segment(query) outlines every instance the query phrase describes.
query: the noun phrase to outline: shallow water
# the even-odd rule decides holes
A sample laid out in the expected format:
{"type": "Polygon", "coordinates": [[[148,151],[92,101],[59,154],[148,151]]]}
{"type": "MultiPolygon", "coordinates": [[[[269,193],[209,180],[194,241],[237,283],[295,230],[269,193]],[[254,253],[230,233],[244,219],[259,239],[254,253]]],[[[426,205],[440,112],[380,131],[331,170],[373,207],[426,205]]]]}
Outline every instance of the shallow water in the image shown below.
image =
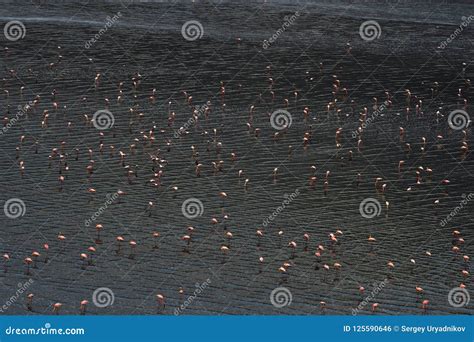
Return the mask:
{"type": "MultiPolygon", "coordinates": [[[[388,282],[375,298],[381,314],[421,314],[421,299],[430,299],[430,314],[472,313],[472,303],[458,309],[448,304],[448,292],[462,281],[472,287],[472,278],[462,279],[461,270],[471,267],[452,252],[452,229],[460,230],[464,239],[460,254],[472,255],[472,203],[468,203],[444,228],[439,224],[473,188],[473,155],[461,156],[462,132],[450,129],[446,119],[451,110],[464,107],[457,97],[459,88],[470,104],[473,90],[465,84],[472,77],[473,28],[469,27],[444,50],[436,48],[459,26],[460,16],[474,13],[472,4],[413,4],[409,16],[403,16],[409,4],[396,5],[387,12],[369,4],[309,3],[304,8],[281,3],[171,3],[125,4],[113,1],[96,4],[31,4],[29,8],[5,4],[0,11],[2,26],[12,18],[21,18],[27,28],[25,38],[14,43],[4,39],[1,63],[3,90],[10,90],[0,100],[4,116],[14,117],[18,107],[41,94],[41,103],[1,136],[2,202],[15,197],[25,201],[26,214],[17,220],[1,215],[1,252],[12,256],[7,273],[1,273],[0,304],[15,294],[17,284],[28,280],[22,260],[47,242],[50,246],[49,263],[40,262],[32,272],[33,283],[27,291],[35,294],[33,313],[51,313],[51,305],[61,301],[63,314],[77,314],[81,299],[90,299],[88,314],[156,314],[156,293],[165,294],[167,305],[163,313],[170,314],[195,290],[195,284],[210,280],[210,284],[186,309],[183,314],[351,314],[361,299],[358,288],[364,286],[368,296],[375,283],[388,282]],[[352,133],[358,126],[358,112],[367,106],[372,113],[373,97],[382,103],[386,89],[393,95],[393,105],[367,127],[360,153],[352,133]],[[105,153],[99,154],[99,131],[82,119],[103,108],[108,97],[115,122],[113,130],[104,130],[105,153]],[[195,106],[211,101],[211,115],[177,139],[173,134],[189,120],[192,108],[186,104],[182,91],[192,95],[195,106]],[[63,190],[59,191],[57,158],[49,168],[48,155],[64,141],[69,169],[63,190]],[[292,114],[292,126],[277,142],[268,115],[283,107],[292,114]],[[360,22],[376,17],[382,28],[381,38],[368,43],[359,37],[360,22]],[[202,39],[190,42],[181,35],[181,25],[188,20],[199,20],[205,29],[202,39]],[[268,226],[259,244],[254,233],[296,188],[300,193],[268,226]],[[94,289],[108,286],[115,294],[114,304],[102,309],[91,304],[94,289]],[[338,98],[340,113],[325,111],[330,100],[334,74],[350,96],[338,98]],[[270,304],[270,292],[281,285],[292,292],[292,304],[279,309],[270,304]],[[191,220],[182,215],[181,204],[191,196],[203,201],[203,215],[191,220]],[[361,216],[358,205],[366,198],[375,198],[383,205],[380,215],[370,220],[361,216]],[[405,88],[423,102],[423,116],[405,117],[405,88]],[[266,50],[261,45],[281,27],[284,17],[298,10],[303,14],[266,50]],[[128,194],[108,207],[90,227],[84,224],[118,188],[128,194]],[[124,16],[88,49],[83,45],[119,10],[124,16]],[[161,187],[153,187],[149,181],[153,176],[150,153],[164,159],[161,187]],[[116,254],[115,236],[138,242],[133,260],[128,245],[116,254]],[[79,255],[96,245],[95,264],[83,270],[79,255]],[[183,252],[184,242],[180,240],[189,225],[197,227],[188,253],[183,252]],[[130,185],[117,151],[126,152],[125,163],[138,170],[130,185]],[[246,129],[251,104],[255,106],[252,125],[262,130],[258,139],[246,129]],[[203,167],[201,177],[195,177],[191,145],[197,150],[203,167]],[[219,246],[226,244],[225,227],[234,234],[228,255],[224,259],[219,246]],[[415,171],[420,166],[434,170],[430,180],[424,172],[422,184],[416,185],[415,171]],[[87,178],[88,148],[92,149],[96,168],[90,182],[87,178]],[[381,176],[388,187],[384,195],[375,191],[374,179],[381,176]],[[316,271],[314,252],[320,243],[327,247],[316,271]],[[156,125],[154,145],[144,144],[143,135],[156,125]],[[288,259],[294,264],[285,278],[276,270],[288,259]],[[328,234],[342,229],[338,244],[330,248],[328,234]],[[226,225],[210,225],[212,216],[222,222],[222,211],[230,215],[226,225]],[[100,246],[95,244],[95,223],[103,223],[100,246]],[[305,149],[302,144],[304,131],[312,130],[312,143],[305,149]],[[131,79],[137,71],[142,75],[137,92],[133,91],[131,79]],[[40,128],[44,109],[50,110],[49,127],[40,128]],[[177,117],[173,125],[168,127],[168,101],[177,117]],[[316,165],[317,186],[310,188],[311,165],[316,165]],[[56,88],[59,111],[53,111],[50,94],[56,88]],[[223,172],[213,173],[211,162],[224,161],[223,172]],[[117,104],[118,83],[123,81],[123,104],[117,104]],[[342,127],[341,149],[335,146],[335,131],[342,127]],[[220,81],[225,81],[225,109],[221,106],[220,81]],[[330,170],[328,194],[323,191],[324,176],[330,170]],[[155,230],[161,233],[156,250],[151,235],[155,230]],[[406,142],[400,143],[399,126],[406,128],[406,142]],[[297,244],[295,257],[286,245],[293,239],[297,244]],[[153,88],[157,89],[156,104],[147,101],[153,88]],[[307,105],[311,110],[309,121],[303,121],[303,110],[307,105]],[[23,179],[18,170],[19,159],[26,163],[23,179]],[[95,73],[101,73],[100,87],[94,88],[95,73]],[[25,135],[18,160],[14,150],[25,135]],[[68,239],[62,244],[55,238],[61,231],[68,239]],[[372,248],[366,240],[370,234],[378,240],[372,248]],[[223,190],[229,195],[224,204],[217,194],[223,190]],[[398,161],[405,160],[404,172],[398,173],[398,161]],[[151,213],[145,209],[149,200],[156,204],[151,213]],[[135,155],[128,147],[138,138],[135,155]],[[98,190],[93,198],[87,192],[89,186],[98,190]],[[426,292],[421,296],[414,291],[417,284],[426,292]],[[306,251],[303,233],[311,235],[306,251]],[[393,272],[387,269],[388,260],[396,263],[393,272]],[[433,82],[439,82],[439,90],[432,95],[433,82]],[[343,266],[339,272],[331,266],[337,261],[343,266]],[[115,145],[116,155],[110,156],[109,145],[115,145]],[[260,273],[258,257],[266,258],[260,273]],[[325,311],[320,310],[319,301],[328,303],[325,311]],[[324,262],[332,267],[327,273],[321,267],[324,262]],[[411,153],[405,151],[404,143],[411,143],[411,153]],[[271,171],[280,169],[275,183],[271,171]],[[215,141],[223,143],[218,156],[215,141]],[[363,176],[359,187],[356,183],[358,172],[363,176]],[[442,179],[450,179],[449,186],[440,185],[442,179]],[[186,291],[182,297],[177,293],[180,285],[186,291]],[[247,191],[243,187],[245,177],[250,181],[247,191]],[[355,114],[351,111],[350,101],[355,100],[355,114]],[[352,52],[348,54],[346,42],[351,42],[352,52]],[[428,140],[422,154],[422,137],[428,140]],[[348,160],[349,149],[353,151],[353,161],[348,160]],[[229,153],[238,154],[233,164],[229,153]],[[439,107],[443,117],[434,116],[439,107]],[[276,232],[285,231],[281,241],[276,232]],[[76,161],[74,149],[81,151],[76,161]],[[238,170],[245,170],[239,181],[238,170]],[[272,90],[268,78],[275,80],[272,90]],[[137,108],[130,116],[129,107],[137,108]]],[[[5,313],[28,315],[23,294],[5,313]]],[[[371,313],[369,304],[360,313],[371,313]]],[[[466,128],[469,145],[472,132],[466,128]]]]}

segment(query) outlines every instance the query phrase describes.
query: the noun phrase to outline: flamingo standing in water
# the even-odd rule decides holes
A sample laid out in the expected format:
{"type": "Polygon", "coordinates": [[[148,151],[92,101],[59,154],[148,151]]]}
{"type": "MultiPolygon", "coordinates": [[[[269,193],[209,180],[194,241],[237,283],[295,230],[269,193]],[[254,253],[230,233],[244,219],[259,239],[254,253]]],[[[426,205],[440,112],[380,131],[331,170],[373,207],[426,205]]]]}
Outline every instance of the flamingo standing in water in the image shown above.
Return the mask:
{"type": "Polygon", "coordinates": [[[222,245],[220,249],[223,254],[223,258],[222,263],[226,262],[225,261],[225,258],[229,251],[230,250],[229,247],[228,247],[224,245],[222,245]]]}
{"type": "Polygon", "coordinates": [[[426,313],[428,309],[429,302],[430,301],[426,299],[422,301],[422,309],[424,313],[426,313]]]}
{"type": "Polygon", "coordinates": [[[55,303],[53,306],[53,314],[54,312],[57,316],[58,315],[63,304],[58,302],[59,303],[55,303]]]}
{"type": "Polygon", "coordinates": [[[45,253],[44,262],[47,263],[49,258],[48,254],[49,250],[49,246],[46,242],[44,245],[43,243],[43,247],[45,251],[45,253]]]}
{"type": "Polygon", "coordinates": [[[121,244],[126,240],[121,236],[117,236],[116,240],[117,242],[117,248],[116,252],[117,254],[119,253],[121,249],[121,244]]]}
{"type": "Polygon", "coordinates": [[[97,233],[96,244],[101,244],[102,242],[102,240],[100,238],[100,232],[103,228],[103,225],[101,224],[96,224],[96,228],[95,226],[97,233]]]}
{"type": "Polygon", "coordinates": [[[30,266],[33,262],[33,260],[29,257],[28,257],[24,259],[24,263],[25,263],[27,267],[26,269],[26,273],[27,275],[31,275],[30,270],[30,266]]]}
{"type": "Polygon", "coordinates": [[[34,294],[33,293],[29,293],[27,296],[27,309],[28,311],[32,311],[32,304],[34,296],[34,294]]]}
{"type": "Polygon", "coordinates": [[[228,196],[227,196],[226,192],[220,192],[219,195],[221,197],[222,201],[222,210],[224,210],[225,203],[225,199],[226,200],[228,196]]]}
{"type": "Polygon", "coordinates": [[[86,308],[89,302],[86,300],[82,300],[80,303],[80,313],[81,315],[85,315],[86,311],[86,308]]]}
{"type": "Polygon", "coordinates": [[[153,248],[156,249],[158,248],[157,241],[157,240],[160,236],[160,233],[158,232],[153,232],[152,237],[153,235],[154,244],[153,248]]]}
{"type": "Polygon", "coordinates": [[[156,297],[158,304],[158,312],[161,312],[159,311],[164,310],[165,306],[165,299],[163,295],[161,294],[157,294],[156,297]]]}
{"type": "Polygon", "coordinates": [[[132,259],[133,259],[135,255],[134,254],[135,249],[137,244],[136,241],[132,240],[129,242],[130,248],[130,253],[129,258],[132,259]]]}

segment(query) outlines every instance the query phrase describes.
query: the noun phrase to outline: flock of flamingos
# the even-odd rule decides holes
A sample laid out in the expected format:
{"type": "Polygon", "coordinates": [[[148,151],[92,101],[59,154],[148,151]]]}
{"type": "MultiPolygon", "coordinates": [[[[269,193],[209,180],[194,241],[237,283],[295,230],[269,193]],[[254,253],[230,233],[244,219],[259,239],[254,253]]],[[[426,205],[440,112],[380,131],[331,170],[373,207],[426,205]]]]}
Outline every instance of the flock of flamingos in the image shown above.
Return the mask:
{"type": "MultiPolygon", "coordinates": [[[[166,177],[167,159],[157,151],[155,139],[163,132],[153,126],[141,133],[141,137],[130,142],[128,146],[116,147],[107,143],[107,137],[116,133],[112,128],[115,118],[109,109],[111,105],[124,106],[129,92],[124,89],[131,89],[134,97],[146,95],[149,103],[154,104],[157,100],[158,89],[142,90],[140,73],[117,84],[115,98],[103,98],[103,109],[83,115],[80,129],[99,135],[98,146],[78,147],[71,150],[67,141],[59,141],[57,146],[51,150],[46,161],[50,168],[58,169],[57,188],[59,192],[67,191],[66,183],[76,181],[68,175],[79,158],[88,158],[88,164],[82,175],[89,183],[87,191],[92,201],[98,194],[94,184],[94,173],[96,169],[94,154],[108,154],[123,166],[125,178],[131,185],[134,179],[145,176],[138,175],[134,165],[129,165],[127,156],[142,153],[149,156],[149,163],[153,171],[152,177],[145,181],[156,187],[161,187],[166,177]]],[[[347,100],[350,89],[346,89],[337,76],[333,76],[332,87],[328,92],[332,98],[325,108],[315,108],[305,107],[302,113],[289,113],[288,108],[290,101],[300,101],[297,91],[279,98],[273,90],[276,80],[268,69],[269,93],[275,103],[280,103],[280,110],[268,114],[268,124],[274,128],[273,138],[276,142],[291,129],[291,122],[308,121],[317,113],[339,114],[341,104],[347,100]]],[[[61,102],[61,89],[54,89],[49,97],[37,95],[30,99],[25,97],[25,86],[18,89],[4,89],[4,97],[7,102],[12,94],[18,94],[23,100],[19,107],[20,114],[9,112],[3,119],[3,134],[18,134],[22,120],[33,120],[46,130],[55,119],[55,113],[68,110],[61,102]],[[48,108],[40,111],[40,105],[48,108]]],[[[465,87],[458,90],[458,110],[448,117],[447,113],[424,113],[423,101],[406,88],[403,102],[405,109],[401,115],[412,120],[428,115],[436,116],[440,121],[444,120],[452,129],[460,131],[459,150],[462,159],[469,155],[469,121],[465,114],[469,109],[469,100],[465,94],[470,85],[467,81],[465,87]]],[[[200,129],[199,123],[212,117],[215,106],[225,106],[228,95],[225,82],[218,84],[216,100],[200,107],[194,103],[192,94],[182,89],[182,103],[189,108],[189,120],[183,128],[177,121],[170,101],[168,108],[168,132],[174,132],[178,140],[190,130],[200,129]]],[[[314,256],[316,268],[324,272],[337,272],[345,266],[340,263],[324,263],[324,257],[344,236],[343,229],[335,229],[328,234],[328,241],[314,243],[310,234],[302,232],[303,246],[294,240],[285,242],[290,252],[288,260],[275,270],[285,277],[293,265],[294,252],[301,248],[309,249],[314,256]]],[[[101,232],[105,228],[99,217],[88,224],[96,230],[96,243],[76,252],[83,269],[101,261],[96,256],[104,243],[114,243],[116,252],[134,258],[140,241],[128,240],[123,236],[116,236],[114,241],[101,241],[101,232]]],[[[222,145],[216,133],[217,128],[208,133],[212,140],[207,149],[215,152],[215,161],[208,165],[201,163],[196,146],[189,146],[196,177],[211,177],[222,170],[224,163],[239,163],[239,153],[234,151],[228,155],[222,155],[222,145]]],[[[383,106],[389,109],[393,104],[393,95],[387,91],[382,101],[374,97],[374,102],[365,106],[352,105],[354,120],[359,122],[359,127],[352,135],[357,147],[347,153],[347,159],[356,158],[358,153],[363,153],[365,141],[364,136],[366,125],[370,124],[372,114],[383,106]]],[[[69,238],[59,230],[56,241],[46,241],[22,259],[25,273],[34,277],[34,270],[39,262],[53,262],[52,252],[69,238]]],[[[463,279],[459,287],[465,289],[470,279],[469,266],[470,258],[463,247],[465,243],[462,232],[453,228],[452,254],[465,266],[458,270],[463,279]]],[[[32,138],[27,135],[18,135],[18,144],[15,151],[17,159],[19,176],[24,177],[28,172],[28,160],[22,155],[22,146],[32,138]]],[[[331,185],[331,172],[327,171],[322,181],[316,177],[317,166],[313,165],[310,171],[307,186],[311,188],[319,188],[326,193],[331,185]]],[[[415,183],[419,185],[429,178],[446,186],[451,182],[447,179],[438,179],[434,169],[420,167],[414,174],[415,183]]],[[[256,112],[254,106],[249,106],[247,124],[242,127],[248,134],[248,139],[259,139],[263,131],[253,125],[256,112]]],[[[56,303],[51,307],[54,313],[59,314],[63,306],[78,306],[78,313],[85,314],[89,301],[85,299],[78,303],[56,303]]],[[[189,226],[181,237],[184,250],[193,244],[193,234],[198,227],[189,226]]],[[[420,295],[420,310],[425,313],[430,307],[429,299],[424,296],[424,289],[420,285],[412,289],[420,295]]],[[[253,191],[245,170],[235,170],[235,179],[241,181],[245,191],[253,191]]],[[[301,136],[301,143],[304,148],[312,146],[313,127],[309,124],[301,136]]],[[[6,277],[16,261],[6,252],[3,256],[4,271],[6,277]]],[[[337,150],[341,149],[344,142],[343,131],[341,127],[334,132],[334,143],[337,150]]],[[[381,193],[387,191],[387,185],[383,178],[373,179],[375,191],[381,193]]],[[[410,150],[411,146],[405,139],[407,128],[399,127],[399,140],[404,149],[410,150]]],[[[164,310],[166,303],[165,293],[156,293],[155,298],[158,311],[164,310]]],[[[34,293],[25,293],[25,311],[35,308],[34,293]]],[[[209,217],[210,224],[215,225],[226,221],[229,215],[222,204],[222,218],[209,217]]],[[[91,80],[91,84],[98,93],[102,85],[102,76],[98,72],[91,80]]],[[[230,242],[217,247],[222,252],[224,264],[228,254],[233,253],[230,242]]],[[[144,114],[133,107],[129,109],[131,122],[138,122],[144,114]]],[[[266,232],[265,227],[255,227],[255,239],[257,246],[266,232]]],[[[127,193],[118,189],[113,201],[127,201],[127,193]]],[[[230,194],[222,191],[215,194],[215,200],[224,203],[230,194]]],[[[404,173],[404,160],[396,160],[392,166],[404,173]]],[[[365,242],[371,246],[377,244],[377,235],[369,235],[365,242]]],[[[225,227],[224,232],[218,231],[229,241],[233,238],[233,233],[225,227]]],[[[386,260],[388,272],[398,266],[395,260],[386,260]]],[[[64,129],[73,133],[78,126],[70,121],[64,129]]],[[[276,182],[279,176],[278,167],[268,171],[276,182]]],[[[173,149],[174,139],[168,139],[165,147],[168,152],[173,149]]],[[[381,304],[373,301],[370,309],[375,313],[381,304]]],[[[150,212],[155,203],[151,201],[143,204],[150,212]]],[[[260,269],[266,261],[261,257],[255,263],[260,269]]],[[[428,138],[419,136],[423,150],[428,138]]],[[[151,234],[155,241],[159,239],[161,233],[157,231],[151,234]]],[[[361,286],[355,290],[363,294],[366,289],[361,286]]],[[[189,207],[188,215],[200,208],[189,207]]],[[[320,305],[323,310],[328,303],[321,301],[320,305]]],[[[57,68],[56,63],[51,63],[48,68],[57,68]]],[[[438,135],[436,139],[441,142],[444,136],[438,135]]],[[[179,293],[184,295],[185,289],[179,288],[179,293]]],[[[435,94],[438,90],[436,83],[433,87],[435,94]]],[[[409,263],[416,264],[416,260],[410,259],[409,263]]],[[[363,181],[359,173],[357,182],[363,181]]],[[[77,100],[87,102],[86,97],[77,100]]],[[[130,133],[135,128],[130,126],[130,133]]]]}

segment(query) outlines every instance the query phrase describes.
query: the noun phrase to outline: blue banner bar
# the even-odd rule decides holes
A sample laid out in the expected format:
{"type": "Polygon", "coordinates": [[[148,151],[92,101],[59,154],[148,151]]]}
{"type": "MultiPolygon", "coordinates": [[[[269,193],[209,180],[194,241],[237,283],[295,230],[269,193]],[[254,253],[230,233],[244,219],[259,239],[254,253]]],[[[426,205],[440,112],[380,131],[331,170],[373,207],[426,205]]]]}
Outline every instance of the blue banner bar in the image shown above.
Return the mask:
{"type": "Polygon", "coordinates": [[[142,342],[153,341],[173,342],[190,341],[194,342],[205,341],[257,342],[269,341],[273,342],[324,341],[378,341],[431,341],[443,341],[470,342],[474,341],[474,316],[451,316],[216,316],[43,316],[0,316],[0,341],[60,341],[64,340],[93,342],[94,341],[138,341],[142,342]]]}

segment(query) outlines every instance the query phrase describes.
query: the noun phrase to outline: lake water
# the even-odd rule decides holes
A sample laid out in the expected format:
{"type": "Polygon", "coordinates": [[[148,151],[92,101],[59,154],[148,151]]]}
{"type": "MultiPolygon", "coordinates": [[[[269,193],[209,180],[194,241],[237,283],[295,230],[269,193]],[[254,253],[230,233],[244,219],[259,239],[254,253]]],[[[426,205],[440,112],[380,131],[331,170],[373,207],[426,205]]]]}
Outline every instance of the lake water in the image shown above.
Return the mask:
{"type": "Polygon", "coordinates": [[[11,42],[1,35],[1,55],[2,91],[0,103],[3,115],[13,119],[21,106],[41,95],[36,109],[24,114],[0,137],[1,203],[16,197],[26,203],[24,215],[13,220],[1,214],[0,252],[11,255],[6,274],[1,272],[0,303],[5,303],[17,292],[18,284],[33,279],[31,286],[8,306],[7,314],[52,313],[52,303],[63,303],[61,314],[78,314],[81,299],[89,300],[88,314],[156,314],[156,294],[161,293],[167,299],[162,314],[171,314],[188,299],[183,314],[351,314],[363,299],[384,282],[359,313],[371,314],[371,303],[379,303],[378,314],[421,314],[421,300],[430,300],[428,314],[472,314],[473,303],[457,308],[448,303],[448,292],[463,281],[470,290],[473,276],[463,277],[461,271],[471,269],[461,256],[473,254],[473,203],[468,202],[444,227],[441,222],[473,189],[474,173],[472,154],[461,155],[462,143],[472,144],[471,125],[465,131],[450,129],[447,116],[453,109],[462,109],[465,98],[472,119],[472,86],[473,27],[468,25],[445,49],[438,48],[474,11],[473,4],[436,2],[318,1],[295,5],[290,2],[121,2],[80,3],[35,1],[24,5],[5,2],[0,11],[1,26],[18,19],[26,26],[25,38],[11,42]],[[392,105],[373,118],[364,131],[360,152],[352,132],[358,128],[359,113],[366,106],[371,117],[375,96],[382,105],[387,90],[392,95],[392,105]],[[115,122],[112,129],[101,131],[83,121],[105,107],[106,97],[115,122]],[[276,141],[269,117],[277,109],[284,109],[291,114],[292,124],[276,141]],[[193,108],[210,101],[210,113],[177,138],[176,131],[190,120],[193,108]],[[92,305],[93,291],[102,286],[113,290],[114,304],[103,308],[92,305]],[[380,37],[372,41],[362,40],[358,28],[366,20],[376,20],[381,29],[380,37]],[[180,29],[186,21],[196,20],[203,26],[202,38],[192,41],[185,40],[180,29]],[[292,304],[279,308],[271,304],[270,294],[276,287],[285,287],[291,292],[292,304]],[[202,215],[190,220],[182,214],[182,203],[192,197],[202,201],[202,215]],[[358,208],[365,198],[375,198],[381,205],[378,217],[364,218],[358,208]],[[59,183],[59,157],[47,160],[55,147],[60,153],[62,141],[68,167],[62,192],[59,183]],[[28,276],[23,261],[35,249],[42,254],[28,276]],[[341,82],[336,109],[327,110],[336,77],[341,82]],[[84,267],[79,255],[95,246],[94,265],[84,267]],[[453,229],[459,230],[464,240],[458,255],[453,252],[453,229]],[[189,248],[181,239],[188,226],[196,227],[189,248]],[[264,229],[263,222],[283,203],[285,207],[264,229]],[[34,293],[33,311],[26,310],[25,293],[34,293]],[[105,206],[108,197],[120,189],[127,194],[105,206]],[[89,148],[93,150],[94,173],[88,180],[89,148]],[[432,177],[422,170],[420,184],[415,184],[418,167],[433,169],[432,177]],[[411,90],[411,110],[407,120],[405,88],[411,90]],[[382,177],[386,192],[375,191],[375,178],[382,177]],[[95,223],[102,223],[101,244],[96,244],[95,223]],[[162,173],[160,187],[149,182],[160,169],[162,173]],[[119,19],[104,31],[106,20],[120,12],[119,19]],[[84,222],[105,205],[99,217],[88,226],[84,222]],[[318,245],[326,247],[318,264],[314,255],[318,245]],[[277,269],[285,262],[292,263],[284,277],[277,269]],[[137,241],[133,259],[129,257],[129,240],[137,241]],[[209,279],[209,285],[193,298],[196,287],[209,279]],[[120,235],[126,240],[118,254],[115,238],[120,235]],[[42,127],[43,110],[49,110],[48,127],[42,127]],[[280,29],[277,39],[266,48],[262,45],[280,29]],[[343,231],[334,245],[327,234],[343,231]],[[48,264],[44,261],[44,242],[50,245],[48,264]],[[311,143],[303,147],[304,132],[311,132],[311,143]],[[224,162],[222,172],[214,172],[212,163],[224,162]],[[294,21],[282,31],[283,23],[298,11],[294,21]],[[323,190],[326,172],[330,171],[328,193],[323,190]],[[339,148],[335,144],[336,129],[342,128],[339,148]],[[422,114],[415,114],[415,104],[422,100],[422,114]],[[202,165],[200,178],[195,175],[196,160],[202,165]],[[248,127],[250,107],[254,105],[250,132],[248,127]],[[169,125],[169,111],[175,112],[175,122],[169,125]],[[314,188],[308,184],[312,175],[318,177],[314,188]],[[294,255],[288,244],[291,240],[297,243],[294,255]],[[129,168],[137,172],[128,182],[127,175],[129,168]],[[52,91],[60,108],[53,110],[52,91]],[[19,173],[19,162],[24,161],[24,177],[19,173]],[[225,99],[220,96],[221,80],[225,87],[225,99]],[[309,117],[304,121],[304,107],[310,107],[309,117]],[[400,159],[405,161],[401,174],[397,171],[400,159]],[[150,130],[154,127],[154,143],[149,143],[150,130]],[[226,256],[220,250],[222,244],[230,248],[226,256]],[[125,152],[124,168],[117,153],[125,152]],[[122,102],[116,101],[122,81],[122,102]],[[406,131],[403,143],[400,139],[400,126],[406,131]],[[256,238],[256,229],[263,229],[263,238],[256,238]],[[93,79],[100,72],[100,84],[96,87],[93,79]],[[193,97],[189,106],[182,91],[193,97]],[[150,154],[162,160],[154,166],[150,154]],[[59,232],[66,236],[66,241],[57,241],[59,232]],[[155,87],[155,103],[148,101],[155,87]],[[271,172],[277,167],[279,172],[275,181],[271,172]],[[415,291],[416,285],[424,289],[422,296],[415,291]],[[154,242],[152,235],[156,230],[161,236],[154,242]],[[302,235],[311,235],[307,247],[302,235]],[[369,246],[369,234],[378,240],[369,246]],[[359,294],[359,286],[366,288],[364,297],[359,294]],[[223,191],[228,195],[225,201],[218,196],[223,191]],[[233,232],[229,244],[225,231],[233,232]],[[391,261],[396,267],[391,271],[386,264],[391,261]],[[140,81],[134,90],[132,77],[140,81]],[[89,48],[84,45],[98,35],[89,48]],[[97,189],[93,197],[87,189],[97,189]],[[149,200],[155,205],[147,211],[149,200]]]}

